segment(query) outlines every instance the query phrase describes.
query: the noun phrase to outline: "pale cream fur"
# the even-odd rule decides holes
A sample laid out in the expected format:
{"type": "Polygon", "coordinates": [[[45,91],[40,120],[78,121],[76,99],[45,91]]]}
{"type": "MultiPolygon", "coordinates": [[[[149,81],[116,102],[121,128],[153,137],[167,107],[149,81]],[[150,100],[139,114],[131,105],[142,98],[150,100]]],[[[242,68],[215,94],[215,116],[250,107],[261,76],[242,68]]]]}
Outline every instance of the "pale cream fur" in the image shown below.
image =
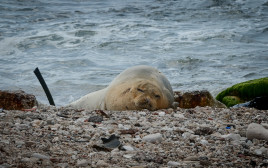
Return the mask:
{"type": "Polygon", "coordinates": [[[89,110],[93,110],[97,109],[104,110],[117,110],[121,111],[128,110],[143,110],[141,109],[155,110],[167,108],[172,107],[174,99],[173,91],[169,82],[165,76],[155,68],[148,66],[142,65],[129,68],[124,71],[117,76],[111,83],[107,88],[91,93],[90,93],[69,105],[76,108],[81,108],[89,110]]]}

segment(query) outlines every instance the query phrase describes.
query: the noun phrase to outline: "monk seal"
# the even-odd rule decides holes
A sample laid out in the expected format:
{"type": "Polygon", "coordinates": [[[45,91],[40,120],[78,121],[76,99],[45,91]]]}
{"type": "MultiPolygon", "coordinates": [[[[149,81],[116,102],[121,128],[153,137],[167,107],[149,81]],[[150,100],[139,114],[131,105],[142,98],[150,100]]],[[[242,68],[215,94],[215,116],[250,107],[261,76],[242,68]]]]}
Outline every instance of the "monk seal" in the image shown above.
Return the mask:
{"type": "Polygon", "coordinates": [[[83,108],[89,110],[94,110],[98,109],[103,110],[115,110],[119,111],[130,110],[138,110],[147,109],[151,111],[172,107],[174,100],[174,94],[170,83],[166,77],[160,72],[156,69],[152,67],[144,65],[140,65],[129,68],[125,70],[121,73],[111,82],[109,86],[103,89],[86,95],[76,101],[72,102],[69,106],[76,108],[83,108]]]}

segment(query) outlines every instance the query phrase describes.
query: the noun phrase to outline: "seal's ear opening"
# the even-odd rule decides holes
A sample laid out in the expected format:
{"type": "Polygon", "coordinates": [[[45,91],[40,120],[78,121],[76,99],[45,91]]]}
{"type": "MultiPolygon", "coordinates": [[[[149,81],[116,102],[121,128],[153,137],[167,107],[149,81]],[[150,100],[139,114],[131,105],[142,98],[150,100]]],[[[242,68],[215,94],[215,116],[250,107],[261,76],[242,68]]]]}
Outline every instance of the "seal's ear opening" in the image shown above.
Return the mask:
{"type": "Polygon", "coordinates": [[[34,71],[34,72],[40,83],[43,88],[43,89],[45,92],[47,97],[50,104],[51,105],[55,106],[55,104],[51,94],[45,82],[45,81],[42,76],[38,68],[38,66],[34,71]]]}

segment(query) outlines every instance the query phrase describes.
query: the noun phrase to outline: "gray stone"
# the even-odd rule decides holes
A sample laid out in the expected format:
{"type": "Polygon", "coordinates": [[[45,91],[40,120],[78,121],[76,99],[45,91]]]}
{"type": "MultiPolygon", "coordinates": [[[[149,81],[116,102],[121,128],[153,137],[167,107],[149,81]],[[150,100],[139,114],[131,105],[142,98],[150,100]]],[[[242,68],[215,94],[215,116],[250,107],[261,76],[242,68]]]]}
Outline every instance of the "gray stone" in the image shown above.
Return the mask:
{"type": "Polygon", "coordinates": [[[80,167],[87,167],[88,166],[90,162],[88,160],[84,159],[80,160],[77,161],[77,166],[80,167]]]}
{"type": "Polygon", "coordinates": [[[144,141],[153,143],[157,142],[161,142],[163,139],[161,134],[159,133],[155,133],[157,134],[151,134],[144,137],[143,138],[144,141]]]}
{"type": "Polygon", "coordinates": [[[169,166],[174,167],[182,165],[178,162],[172,161],[170,161],[166,164],[169,166]]]}
{"type": "Polygon", "coordinates": [[[246,135],[248,139],[252,140],[255,139],[264,140],[268,141],[268,130],[263,127],[262,125],[254,123],[250,123],[252,124],[248,124],[250,125],[248,126],[246,135]]]}
{"type": "Polygon", "coordinates": [[[109,165],[105,162],[103,160],[99,160],[96,165],[97,167],[98,168],[109,167],[109,165]]]}
{"type": "Polygon", "coordinates": [[[33,153],[32,156],[33,157],[40,159],[50,159],[50,157],[39,153],[33,153]]]}

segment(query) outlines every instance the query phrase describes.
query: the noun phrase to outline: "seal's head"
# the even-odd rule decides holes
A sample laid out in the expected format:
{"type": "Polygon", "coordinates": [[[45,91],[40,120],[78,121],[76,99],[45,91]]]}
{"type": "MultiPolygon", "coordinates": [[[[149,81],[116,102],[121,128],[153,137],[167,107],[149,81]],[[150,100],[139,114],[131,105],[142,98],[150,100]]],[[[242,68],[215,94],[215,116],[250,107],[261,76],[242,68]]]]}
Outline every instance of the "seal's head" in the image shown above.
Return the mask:
{"type": "Polygon", "coordinates": [[[160,109],[169,108],[170,106],[173,101],[169,100],[174,97],[171,95],[168,89],[164,88],[160,85],[154,81],[144,80],[145,79],[142,80],[136,80],[134,81],[132,80],[128,82],[124,82],[116,87],[111,88],[107,91],[106,100],[106,107],[107,109],[118,110],[122,111],[123,110],[139,110],[146,109],[151,110],[151,111],[160,109]]]}

